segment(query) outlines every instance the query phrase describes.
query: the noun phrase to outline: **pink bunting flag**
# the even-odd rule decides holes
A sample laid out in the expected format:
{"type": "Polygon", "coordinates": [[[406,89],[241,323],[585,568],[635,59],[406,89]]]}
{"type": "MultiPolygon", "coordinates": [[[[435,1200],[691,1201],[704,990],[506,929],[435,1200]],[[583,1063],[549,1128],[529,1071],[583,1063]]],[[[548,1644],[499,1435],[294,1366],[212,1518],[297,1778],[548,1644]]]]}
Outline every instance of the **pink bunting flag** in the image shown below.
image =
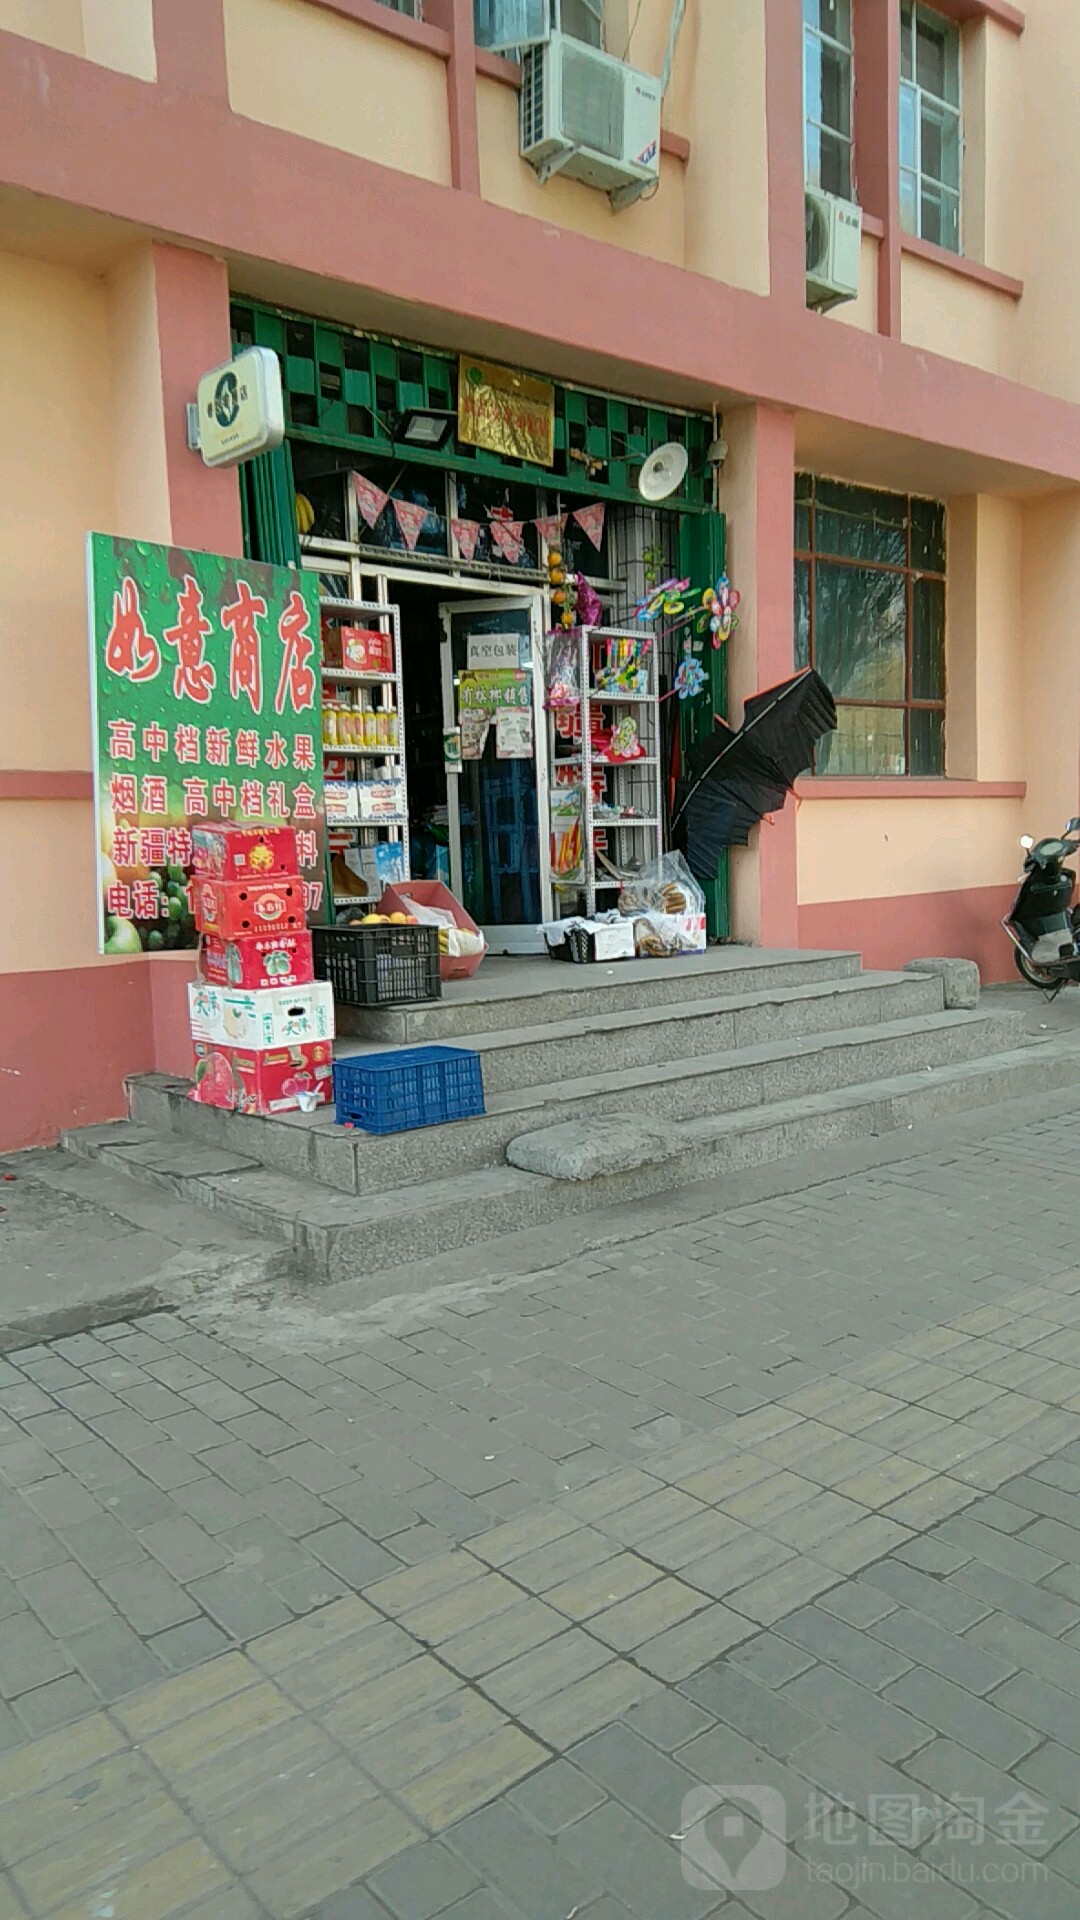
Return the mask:
{"type": "Polygon", "coordinates": [[[424,505],[394,498],[392,502],[400,531],[410,552],[415,550],[423,526],[428,517],[429,509],[424,505]]]}
{"type": "Polygon", "coordinates": [[[605,517],[605,504],[601,502],[574,510],[573,517],[594,546],[599,551],[601,547],[605,517]]]}
{"type": "Polygon", "coordinates": [[[492,539],[509,564],[517,564],[526,550],[521,535],[525,522],[496,518],[492,518],[488,525],[492,539]]]}
{"type": "Polygon", "coordinates": [[[566,517],[565,515],[556,515],[538,518],[534,523],[541,537],[547,545],[557,547],[561,539],[566,517]]]}
{"type": "Polygon", "coordinates": [[[352,476],[353,485],[361,516],[369,528],[373,529],[387,504],[389,495],[359,472],[354,472],[352,476]]]}
{"type": "Polygon", "coordinates": [[[480,530],[480,524],[467,519],[451,518],[450,525],[460,556],[467,562],[473,560],[480,530]]]}

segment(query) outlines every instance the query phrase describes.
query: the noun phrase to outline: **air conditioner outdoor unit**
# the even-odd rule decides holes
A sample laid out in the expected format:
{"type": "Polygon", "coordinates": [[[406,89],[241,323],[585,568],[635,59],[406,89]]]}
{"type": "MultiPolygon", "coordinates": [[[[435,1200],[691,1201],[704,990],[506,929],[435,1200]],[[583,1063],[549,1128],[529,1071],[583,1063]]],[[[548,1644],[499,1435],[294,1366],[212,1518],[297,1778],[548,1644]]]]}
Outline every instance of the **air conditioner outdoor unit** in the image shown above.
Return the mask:
{"type": "Polygon", "coordinates": [[[859,293],[862,213],[858,206],[831,194],[808,188],[805,193],[806,267],[806,300],[810,307],[823,310],[856,298],[859,293]]]}
{"type": "Polygon", "coordinates": [[[555,31],[545,43],[529,48],[524,55],[520,110],[520,151],[544,180],[559,172],[609,193],[616,208],[628,204],[659,179],[661,83],[657,77],[640,72],[574,37],[555,31]]]}

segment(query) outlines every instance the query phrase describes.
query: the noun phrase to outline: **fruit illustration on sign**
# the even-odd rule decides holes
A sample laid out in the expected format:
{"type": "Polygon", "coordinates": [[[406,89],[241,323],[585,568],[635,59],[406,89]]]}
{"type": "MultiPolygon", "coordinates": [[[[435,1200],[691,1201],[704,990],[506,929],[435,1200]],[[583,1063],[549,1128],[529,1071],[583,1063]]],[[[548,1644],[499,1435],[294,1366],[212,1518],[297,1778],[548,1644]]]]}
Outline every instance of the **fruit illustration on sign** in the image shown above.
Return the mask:
{"type": "Polygon", "coordinates": [[[224,1053],[214,1051],[201,1058],[197,1063],[193,1095],[196,1101],[217,1107],[228,1108],[235,1105],[237,1096],[237,1085],[230,1062],[224,1053]]]}

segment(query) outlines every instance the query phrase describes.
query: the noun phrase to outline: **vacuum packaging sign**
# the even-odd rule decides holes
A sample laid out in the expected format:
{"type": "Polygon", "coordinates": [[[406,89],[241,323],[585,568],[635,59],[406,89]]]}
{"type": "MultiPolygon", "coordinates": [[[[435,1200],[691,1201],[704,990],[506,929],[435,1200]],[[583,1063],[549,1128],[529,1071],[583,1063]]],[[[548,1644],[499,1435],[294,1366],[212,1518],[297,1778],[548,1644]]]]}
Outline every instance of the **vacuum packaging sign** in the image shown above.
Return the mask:
{"type": "Polygon", "coordinates": [[[322,918],[325,849],[318,585],[315,576],[259,563],[92,534],[88,536],[88,581],[100,947],[106,953],[136,954],[196,946],[189,891],[193,827],[224,820],[252,826],[287,825],[295,828],[308,915],[322,918]]]}
{"type": "Polygon", "coordinates": [[[498,633],[477,633],[467,635],[467,668],[471,670],[482,669],[507,669],[516,671],[522,664],[520,656],[523,637],[516,632],[510,631],[498,633]]]}

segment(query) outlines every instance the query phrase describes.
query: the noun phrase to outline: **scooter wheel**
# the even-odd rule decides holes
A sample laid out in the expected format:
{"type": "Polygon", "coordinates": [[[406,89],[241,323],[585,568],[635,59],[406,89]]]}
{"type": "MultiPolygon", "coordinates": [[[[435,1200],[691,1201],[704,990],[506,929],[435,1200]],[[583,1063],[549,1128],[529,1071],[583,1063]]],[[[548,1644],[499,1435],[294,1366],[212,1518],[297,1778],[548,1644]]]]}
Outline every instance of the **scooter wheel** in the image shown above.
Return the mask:
{"type": "Polygon", "coordinates": [[[1013,947],[1015,965],[1022,978],[1029,984],[1044,991],[1059,986],[1063,981],[1058,969],[1040,966],[1035,963],[1018,947],[1013,947]]]}

